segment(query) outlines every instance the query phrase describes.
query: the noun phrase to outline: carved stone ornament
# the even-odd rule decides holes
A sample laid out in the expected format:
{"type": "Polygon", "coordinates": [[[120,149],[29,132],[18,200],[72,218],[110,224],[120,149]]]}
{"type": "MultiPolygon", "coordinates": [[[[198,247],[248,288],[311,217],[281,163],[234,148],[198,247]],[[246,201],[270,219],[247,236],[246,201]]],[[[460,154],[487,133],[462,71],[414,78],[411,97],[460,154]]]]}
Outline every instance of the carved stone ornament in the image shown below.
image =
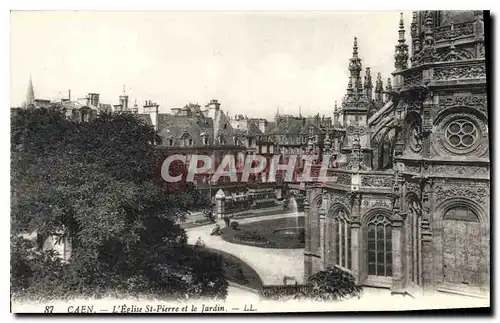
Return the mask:
{"type": "Polygon", "coordinates": [[[477,66],[473,66],[451,67],[445,67],[435,68],[433,72],[433,79],[435,80],[442,81],[459,79],[486,78],[486,69],[484,65],[479,65],[477,66]]]}
{"type": "Polygon", "coordinates": [[[391,187],[393,184],[393,177],[385,176],[362,176],[361,183],[362,186],[371,187],[391,187]]]}
{"type": "Polygon", "coordinates": [[[453,30],[451,24],[444,26],[439,27],[435,29],[433,36],[435,41],[440,41],[440,40],[456,38],[470,36],[474,35],[474,22],[469,22],[465,23],[453,23],[453,30]]]}
{"type": "Polygon", "coordinates": [[[431,174],[452,175],[468,176],[472,176],[489,177],[489,169],[486,167],[475,166],[449,165],[435,165],[431,167],[431,174]]]}
{"type": "Polygon", "coordinates": [[[417,194],[415,195],[420,196],[421,192],[420,184],[411,182],[406,182],[406,192],[407,194],[412,193],[417,194]]]}
{"type": "Polygon", "coordinates": [[[486,203],[489,198],[489,189],[484,186],[467,186],[466,184],[460,185],[456,184],[454,185],[445,186],[443,185],[436,185],[434,189],[436,196],[436,200],[438,203],[448,198],[457,197],[462,197],[470,199],[476,202],[481,204],[486,203]]]}
{"type": "Polygon", "coordinates": [[[378,206],[385,207],[390,207],[391,202],[390,202],[386,200],[377,199],[372,201],[371,204],[372,207],[378,206]]]}
{"type": "Polygon", "coordinates": [[[423,131],[420,120],[415,120],[409,124],[407,136],[409,145],[410,148],[413,153],[419,153],[422,151],[423,139],[423,131]]]}
{"type": "Polygon", "coordinates": [[[342,193],[336,192],[331,194],[331,205],[333,205],[339,203],[343,205],[348,209],[349,209],[350,202],[349,199],[345,193],[342,193]]]}
{"type": "Polygon", "coordinates": [[[421,170],[420,165],[406,165],[404,166],[405,168],[405,172],[410,173],[420,173],[421,170]]]}
{"type": "Polygon", "coordinates": [[[443,153],[447,152],[456,155],[462,155],[466,154],[470,155],[479,156],[483,154],[488,147],[488,132],[487,125],[476,116],[468,113],[455,113],[447,116],[439,123],[436,135],[438,139],[435,143],[435,147],[443,153]]]}
{"type": "Polygon", "coordinates": [[[478,95],[461,95],[445,96],[439,97],[439,106],[438,111],[444,108],[455,107],[468,107],[473,108],[482,112],[487,116],[487,96],[482,94],[478,95]]]}
{"type": "Polygon", "coordinates": [[[348,126],[346,129],[347,134],[352,135],[356,135],[360,136],[366,134],[366,128],[362,126],[357,127],[353,126],[348,126]]]}
{"type": "Polygon", "coordinates": [[[337,182],[338,184],[347,185],[351,185],[351,174],[343,173],[338,173],[334,174],[337,176],[337,182]]]}
{"type": "Polygon", "coordinates": [[[422,82],[422,72],[419,70],[415,71],[413,71],[407,75],[404,75],[404,79],[403,84],[406,86],[416,85],[420,85],[422,82]]]}

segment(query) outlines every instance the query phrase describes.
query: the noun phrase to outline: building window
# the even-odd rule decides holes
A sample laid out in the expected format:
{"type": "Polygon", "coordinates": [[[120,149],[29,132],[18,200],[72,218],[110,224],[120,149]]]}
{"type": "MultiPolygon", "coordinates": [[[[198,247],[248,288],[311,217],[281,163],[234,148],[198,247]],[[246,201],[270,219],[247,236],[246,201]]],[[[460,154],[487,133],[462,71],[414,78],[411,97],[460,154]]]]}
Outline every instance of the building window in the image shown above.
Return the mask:
{"type": "Polygon", "coordinates": [[[339,211],[335,213],[333,221],[333,233],[335,236],[335,244],[336,256],[335,263],[340,266],[346,268],[351,269],[351,234],[350,225],[347,218],[346,214],[343,210],[339,210],[339,211]]]}
{"type": "Polygon", "coordinates": [[[188,142],[189,146],[192,146],[193,144],[193,139],[189,139],[188,142]]]}
{"type": "Polygon", "coordinates": [[[368,224],[367,229],[367,234],[368,238],[367,241],[368,263],[368,275],[383,276],[387,277],[392,276],[392,230],[390,222],[387,217],[379,214],[374,217],[368,224]]]}
{"type": "Polygon", "coordinates": [[[205,136],[204,135],[203,140],[204,145],[208,145],[208,138],[209,137],[205,136]]]}
{"type": "Polygon", "coordinates": [[[471,122],[467,120],[456,120],[451,122],[446,129],[446,138],[448,142],[453,148],[458,149],[467,149],[473,146],[478,138],[478,131],[475,125],[471,122]]]}
{"type": "Polygon", "coordinates": [[[169,146],[173,146],[174,144],[174,140],[173,139],[169,139],[169,146]]]}

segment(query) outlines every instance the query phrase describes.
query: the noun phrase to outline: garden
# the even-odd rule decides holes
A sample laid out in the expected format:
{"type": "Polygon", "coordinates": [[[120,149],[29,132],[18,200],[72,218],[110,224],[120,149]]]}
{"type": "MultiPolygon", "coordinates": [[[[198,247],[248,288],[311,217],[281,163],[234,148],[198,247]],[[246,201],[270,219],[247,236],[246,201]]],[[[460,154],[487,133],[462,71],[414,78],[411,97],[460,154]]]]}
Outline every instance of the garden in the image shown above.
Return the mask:
{"type": "Polygon", "coordinates": [[[258,221],[242,224],[241,225],[236,221],[226,222],[226,227],[220,230],[220,234],[223,239],[228,242],[245,245],[264,248],[291,249],[299,249],[304,247],[305,240],[304,225],[304,216],[290,217],[268,220],[258,221]]]}

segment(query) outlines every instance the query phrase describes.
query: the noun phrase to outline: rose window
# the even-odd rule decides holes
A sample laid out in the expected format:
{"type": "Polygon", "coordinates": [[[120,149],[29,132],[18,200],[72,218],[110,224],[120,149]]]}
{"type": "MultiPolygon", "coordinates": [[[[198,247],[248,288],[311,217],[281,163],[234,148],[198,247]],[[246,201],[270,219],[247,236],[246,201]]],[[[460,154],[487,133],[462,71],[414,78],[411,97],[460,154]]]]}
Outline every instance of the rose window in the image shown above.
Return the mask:
{"type": "Polygon", "coordinates": [[[478,136],[478,130],[474,124],[469,121],[465,120],[457,120],[450,123],[446,129],[446,138],[449,144],[453,147],[457,149],[467,149],[471,147],[476,143],[478,136]]]}

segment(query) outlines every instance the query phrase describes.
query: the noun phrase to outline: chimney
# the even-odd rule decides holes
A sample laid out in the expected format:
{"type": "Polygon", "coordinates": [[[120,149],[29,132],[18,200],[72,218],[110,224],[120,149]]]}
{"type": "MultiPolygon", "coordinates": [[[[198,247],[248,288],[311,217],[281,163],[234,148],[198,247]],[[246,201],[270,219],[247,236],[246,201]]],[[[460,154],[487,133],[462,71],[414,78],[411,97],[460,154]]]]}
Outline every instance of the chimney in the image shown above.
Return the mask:
{"type": "Polygon", "coordinates": [[[132,109],[132,113],[136,114],[138,113],[138,109],[137,100],[134,104],[133,108],[132,109]]]}
{"type": "Polygon", "coordinates": [[[217,99],[213,99],[206,105],[210,110],[210,108],[219,109],[220,105],[220,104],[217,99]]]}
{"type": "Polygon", "coordinates": [[[122,107],[122,111],[128,111],[128,96],[126,95],[121,95],[120,97],[119,95],[119,100],[122,107]]]}
{"type": "Polygon", "coordinates": [[[155,103],[151,102],[151,100],[144,102],[146,103],[143,108],[144,109],[144,113],[148,113],[150,116],[152,124],[153,125],[155,130],[158,130],[158,121],[159,105],[155,103]]]}
{"type": "Polygon", "coordinates": [[[87,98],[87,104],[88,106],[92,106],[97,107],[99,103],[99,94],[97,93],[88,93],[87,98]]]}
{"type": "Polygon", "coordinates": [[[258,126],[261,132],[264,133],[265,133],[267,129],[266,130],[267,126],[267,120],[263,119],[260,119],[258,123],[258,126]]]}

